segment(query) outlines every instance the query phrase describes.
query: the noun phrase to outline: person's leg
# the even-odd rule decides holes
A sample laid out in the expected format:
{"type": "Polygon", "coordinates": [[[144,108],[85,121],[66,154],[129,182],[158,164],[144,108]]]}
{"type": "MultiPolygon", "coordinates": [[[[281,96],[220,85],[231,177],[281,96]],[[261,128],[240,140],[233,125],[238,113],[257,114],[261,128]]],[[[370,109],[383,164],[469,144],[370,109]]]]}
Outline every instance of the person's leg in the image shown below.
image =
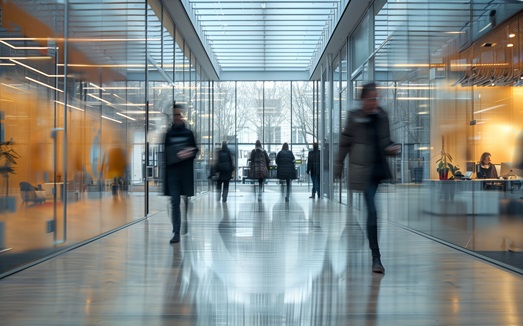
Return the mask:
{"type": "Polygon", "coordinates": [[[172,227],[173,227],[172,231],[174,235],[170,242],[173,243],[179,242],[180,236],[181,213],[180,202],[181,204],[180,188],[176,187],[171,190],[171,217],[172,227]]]}
{"type": "Polygon", "coordinates": [[[311,196],[308,198],[313,198],[315,197],[315,193],[316,189],[315,188],[315,184],[314,175],[311,174],[310,176],[312,184],[311,196]]]}
{"type": "Polygon", "coordinates": [[[377,212],[375,204],[375,196],[378,188],[379,182],[376,180],[371,180],[367,186],[364,192],[364,197],[367,207],[367,235],[369,243],[369,247],[372,253],[373,263],[373,272],[384,272],[384,268],[381,264],[380,256],[381,258],[378,242],[378,233],[377,216],[377,212]]]}
{"type": "Polygon", "coordinates": [[[261,201],[261,199],[263,188],[264,179],[263,178],[259,178],[261,179],[258,179],[259,189],[258,197],[258,201],[261,201]]]}
{"type": "Polygon", "coordinates": [[[312,188],[312,194],[310,198],[315,198],[316,191],[317,193],[318,191],[318,196],[319,198],[318,180],[318,176],[314,174],[311,174],[312,188]]]}
{"type": "Polygon", "coordinates": [[[217,199],[219,202],[222,190],[222,182],[224,181],[218,180],[217,181],[217,199]]]}
{"type": "Polygon", "coordinates": [[[287,192],[286,201],[289,201],[290,197],[290,193],[291,181],[290,179],[286,179],[287,192]]]}
{"type": "Polygon", "coordinates": [[[227,201],[228,194],[229,188],[229,180],[225,181],[224,180],[223,188],[222,201],[225,202],[227,201]]]}

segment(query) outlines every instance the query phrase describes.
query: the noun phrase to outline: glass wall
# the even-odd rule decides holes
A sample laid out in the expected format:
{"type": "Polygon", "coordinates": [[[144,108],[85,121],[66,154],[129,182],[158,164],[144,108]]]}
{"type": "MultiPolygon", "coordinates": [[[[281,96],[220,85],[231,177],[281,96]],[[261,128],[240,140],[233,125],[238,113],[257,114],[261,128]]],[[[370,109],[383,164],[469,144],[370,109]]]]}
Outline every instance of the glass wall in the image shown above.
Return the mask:
{"type": "MultiPolygon", "coordinates": [[[[306,168],[308,152],[312,149],[312,143],[317,140],[317,128],[315,129],[314,119],[316,107],[314,101],[314,82],[289,82],[214,82],[212,89],[213,103],[212,108],[213,114],[212,141],[215,151],[220,147],[222,141],[227,141],[235,157],[236,165],[236,180],[244,184],[247,178],[248,161],[256,141],[259,140],[271,159],[271,166],[275,165],[276,154],[280,151],[283,143],[287,142],[294,154],[297,162],[298,176],[297,184],[308,185],[310,181],[306,173],[306,168]]],[[[270,178],[275,180],[276,170],[272,170],[270,178]]]]}
{"type": "MultiPolygon", "coordinates": [[[[188,109],[188,123],[195,129],[202,152],[198,162],[207,162],[204,158],[209,152],[209,106],[203,94],[208,92],[208,84],[198,71],[199,67],[159,1],[129,1],[108,5],[104,2],[27,0],[1,1],[0,80],[0,175],[1,182],[0,209],[0,275],[19,268],[23,265],[139,220],[166,207],[161,191],[163,148],[163,135],[172,118],[172,102],[185,102],[188,109]]],[[[206,173],[197,174],[197,192],[207,191],[206,173]]]]}
{"type": "MultiPolygon", "coordinates": [[[[380,209],[381,215],[407,227],[514,269],[523,270],[520,253],[523,248],[523,222],[520,218],[523,213],[523,178],[521,148],[523,117],[517,103],[521,102],[521,69],[523,4],[480,1],[441,4],[429,1],[376,1],[353,34],[348,36],[347,46],[352,54],[350,70],[351,94],[345,101],[348,109],[357,109],[360,86],[373,79],[379,86],[380,104],[389,114],[393,141],[402,145],[402,154],[390,160],[394,179],[381,187],[378,196],[384,206],[380,209]],[[483,178],[479,171],[480,158],[484,152],[489,152],[497,177],[483,178]],[[365,53],[368,44],[372,44],[370,51],[365,53]]],[[[330,78],[326,68],[323,96],[328,97],[330,78]]],[[[335,72],[340,68],[337,57],[330,62],[335,72]]],[[[349,204],[359,198],[359,193],[349,197],[349,204]]],[[[360,200],[356,208],[364,209],[360,200]]],[[[324,118],[330,117],[327,109],[324,118]]],[[[334,92],[334,102],[339,94],[334,92]]]]}

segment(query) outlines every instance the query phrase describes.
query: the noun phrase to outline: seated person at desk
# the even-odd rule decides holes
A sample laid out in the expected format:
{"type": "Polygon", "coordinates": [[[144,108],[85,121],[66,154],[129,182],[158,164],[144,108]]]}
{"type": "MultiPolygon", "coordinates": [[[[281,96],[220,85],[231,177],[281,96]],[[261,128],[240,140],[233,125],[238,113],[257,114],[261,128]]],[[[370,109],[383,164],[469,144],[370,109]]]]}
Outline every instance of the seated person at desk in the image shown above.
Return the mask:
{"type": "Polygon", "coordinates": [[[496,168],[492,163],[491,165],[491,154],[487,152],[484,152],[481,157],[480,162],[477,167],[477,178],[490,179],[498,179],[499,177],[496,168]]]}
{"type": "MultiPolygon", "coordinates": [[[[491,163],[491,154],[487,152],[484,152],[481,157],[480,162],[477,166],[476,170],[476,174],[478,179],[499,179],[499,177],[495,165],[491,163]]],[[[486,190],[502,190],[503,186],[502,184],[497,184],[493,182],[484,182],[483,187],[486,190]]]]}

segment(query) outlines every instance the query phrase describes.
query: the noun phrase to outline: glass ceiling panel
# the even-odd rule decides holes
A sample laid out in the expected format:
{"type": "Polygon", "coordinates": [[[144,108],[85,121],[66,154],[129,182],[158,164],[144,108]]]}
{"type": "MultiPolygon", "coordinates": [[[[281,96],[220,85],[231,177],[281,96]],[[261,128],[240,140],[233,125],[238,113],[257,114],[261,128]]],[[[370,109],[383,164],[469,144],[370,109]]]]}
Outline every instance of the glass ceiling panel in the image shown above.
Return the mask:
{"type": "Polygon", "coordinates": [[[199,26],[215,57],[222,71],[308,71],[316,54],[318,46],[323,35],[327,32],[330,21],[339,17],[340,13],[341,0],[322,0],[310,1],[294,0],[278,1],[274,0],[258,1],[227,0],[218,2],[213,0],[188,0],[189,7],[184,3],[186,7],[196,18],[195,26],[199,26]]]}

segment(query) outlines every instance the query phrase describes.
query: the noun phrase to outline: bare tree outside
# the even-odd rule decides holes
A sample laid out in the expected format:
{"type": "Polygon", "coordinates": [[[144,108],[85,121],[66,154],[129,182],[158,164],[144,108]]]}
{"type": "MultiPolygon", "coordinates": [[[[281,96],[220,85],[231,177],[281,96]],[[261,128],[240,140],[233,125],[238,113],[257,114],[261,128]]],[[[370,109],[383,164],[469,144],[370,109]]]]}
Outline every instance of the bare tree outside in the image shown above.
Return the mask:
{"type": "Polygon", "coordinates": [[[313,84],[309,82],[294,82],[292,85],[293,96],[292,97],[293,103],[292,107],[293,121],[292,120],[293,127],[303,138],[307,145],[307,149],[311,149],[309,139],[315,139],[314,130],[313,107],[314,109],[313,100],[313,84]]]}

